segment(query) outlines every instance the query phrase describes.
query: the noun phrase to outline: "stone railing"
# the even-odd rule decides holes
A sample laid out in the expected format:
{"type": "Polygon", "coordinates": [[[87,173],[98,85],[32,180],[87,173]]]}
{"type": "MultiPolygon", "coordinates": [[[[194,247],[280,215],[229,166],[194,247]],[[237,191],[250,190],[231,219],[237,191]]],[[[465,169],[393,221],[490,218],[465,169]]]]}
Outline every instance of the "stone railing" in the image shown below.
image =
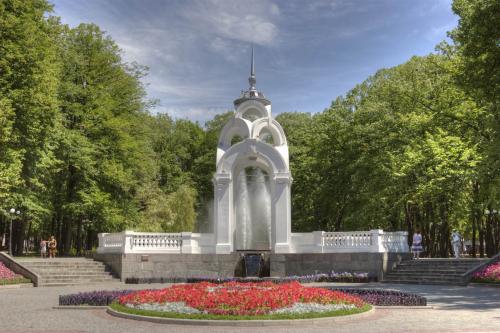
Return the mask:
{"type": "MultiPolygon", "coordinates": [[[[319,231],[308,233],[292,233],[290,241],[290,253],[344,253],[367,252],[393,252],[402,253],[409,252],[407,240],[407,232],[387,232],[378,229],[367,231],[341,232],[327,232],[319,231]]],[[[99,242],[98,253],[133,253],[138,254],[159,253],[215,253],[215,243],[214,234],[206,234],[185,232],[179,233],[147,233],[126,231],[119,233],[105,233],[99,234],[99,242]]]]}
{"type": "Polygon", "coordinates": [[[346,232],[328,232],[318,231],[310,233],[292,233],[291,242],[291,253],[337,253],[347,252],[351,253],[356,252],[409,252],[407,241],[407,232],[384,232],[383,230],[375,229],[377,230],[346,232]]]}
{"type": "Polygon", "coordinates": [[[98,253],[134,253],[138,254],[153,253],[207,253],[206,247],[212,242],[213,234],[197,234],[188,232],[176,233],[153,233],[126,231],[119,233],[102,233],[98,235],[99,241],[98,253]]]}

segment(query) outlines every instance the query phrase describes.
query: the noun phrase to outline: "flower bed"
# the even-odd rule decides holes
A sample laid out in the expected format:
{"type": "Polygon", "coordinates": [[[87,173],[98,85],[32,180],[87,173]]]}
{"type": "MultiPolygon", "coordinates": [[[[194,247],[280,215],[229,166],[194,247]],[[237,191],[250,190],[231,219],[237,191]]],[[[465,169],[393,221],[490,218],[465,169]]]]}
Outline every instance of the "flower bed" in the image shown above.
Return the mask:
{"type": "Polygon", "coordinates": [[[15,273],[4,265],[1,261],[0,263],[0,285],[27,283],[32,282],[28,279],[27,279],[20,275],[15,273]]]}
{"type": "Polygon", "coordinates": [[[136,291],[130,290],[120,290],[116,291],[98,291],[78,293],[77,294],[61,295],[59,297],[59,305],[64,306],[75,306],[79,305],[100,306],[105,306],[109,305],[115,301],[120,297],[131,293],[136,291]]]}
{"type": "Polygon", "coordinates": [[[414,294],[403,292],[391,290],[369,289],[347,289],[330,288],[331,290],[335,290],[339,291],[360,297],[362,299],[367,303],[372,305],[383,306],[427,306],[427,301],[425,297],[414,294]]]}
{"type": "Polygon", "coordinates": [[[137,291],[118,297],[118,302],[111,305],[114,309],[124,312],[147,315],[153,315],[166,317],[200,319],[274,319],[331,316],[356,313],[365,311],[371,308],[361,298],[342,292],[320,288],[306,287],[297,282],[277,284],[271,282],[251,283],[245,283],[231,282],[220,284],[201,282],[202,283],[175,285],[166,289],[137,291]]]}
{"type": "Polygon", "coordinates": [[[500,262],[496,262],[473,274],[472,280],[473,282],[486,283],[500,283],[500,262]]]}
{"type": "MultiPolygon", "coordinates": [[[[330,289],[357,296],[367,303],[372,305],[383,306],[424,306],[428,303],[425,297],[409,293],[390,290],[370,289],[355,289],[347,288],[343,289],[333,288],[328,288],[330,289]]],[[[120,291],[98,291],[64,295],[59,296],[59,305],[85,305],[104,306],[109,305],[115,301],[120,297],[132,293],[137,292],[132,290],[122,290],[120,291]]]]}
{"type": "Polygon", "coordinates": [[[326,273],[297,276],[264,278],[253,277],[249,278],[231,277],[225,278],[203,277],[197,277],[181,278],[177,277],[167,278],[127,278],[124,283],[131,284],[156,283],[181,283],[185,282],[190,283],[208,282],[217,284],[231,282],[254,283],[261,282],[288,283],[294,281],[302,283],[323,282],[333,282],[364,283],[376,281],[376,277],[364,272],[360,273],[350,272],[333,272],[326,273]]]}

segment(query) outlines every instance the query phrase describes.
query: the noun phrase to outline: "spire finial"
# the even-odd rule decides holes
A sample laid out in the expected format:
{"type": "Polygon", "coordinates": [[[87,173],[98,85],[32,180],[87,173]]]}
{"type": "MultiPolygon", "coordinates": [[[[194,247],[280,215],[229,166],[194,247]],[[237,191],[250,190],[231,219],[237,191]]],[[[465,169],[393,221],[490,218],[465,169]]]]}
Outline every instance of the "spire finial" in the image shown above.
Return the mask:
{"type": "Polygon", "coordinates": [[[256,82],[255,70],[254,65],[254,48],[252,45],[251,60],[251,71],[249,79],[250,89],[251,91],[256,90],[255,86],[256,82]]]}

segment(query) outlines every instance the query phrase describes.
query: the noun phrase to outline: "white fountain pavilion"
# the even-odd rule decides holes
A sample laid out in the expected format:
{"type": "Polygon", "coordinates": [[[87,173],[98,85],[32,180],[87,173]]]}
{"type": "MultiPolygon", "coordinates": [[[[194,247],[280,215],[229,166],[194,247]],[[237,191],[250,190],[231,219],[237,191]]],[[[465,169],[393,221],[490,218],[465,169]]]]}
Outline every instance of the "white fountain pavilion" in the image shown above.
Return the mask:
{"type": "Polygon", "coordinates": [[[150,233],[129,231],[99,234],[99,245],[96,258],[109,263],[122,278],[133,276],[154,276],[232,275],[231,268],[239,258],[238,254],[248,252],[267,253],[271,268],[271,275],[304,274],[323,270],[337,263],[337,269],[349,270],[360,270],[365,265],[370,266],[363,271],[374,271],[378,274],[389,261],[399,261],[399,254],[408,254],[407,232],[385,232],[379,229],[367,231],[291,233],[291,178],[287,140],[282,127],[271,115],[271,102],[256,88],[253,49],[249,81],[250,87],[234,101],[235,113],[222,130],[217,147],[216,170],[213,180],[214,186],[214,230],[210,233],[150,233]]]}
{"type": "Polygon", "coordinates": [[[285,134],[280,124],[271,115],[271,102],[255,88],[256,81],[252,51],[251,74],[249,78],[250,87],[247,91],[243,91],[241,97],[234,101],[235,111],[233,118],[226,124],[221,133],[217,149],[217,165],[214,180],[214,189],[215,253],[230,253],[240,250],[272,251],[276,253],[289,253],[291,237],[291,205],[290,188],[292,180],[289,168],[288,148],[285,134]]]}

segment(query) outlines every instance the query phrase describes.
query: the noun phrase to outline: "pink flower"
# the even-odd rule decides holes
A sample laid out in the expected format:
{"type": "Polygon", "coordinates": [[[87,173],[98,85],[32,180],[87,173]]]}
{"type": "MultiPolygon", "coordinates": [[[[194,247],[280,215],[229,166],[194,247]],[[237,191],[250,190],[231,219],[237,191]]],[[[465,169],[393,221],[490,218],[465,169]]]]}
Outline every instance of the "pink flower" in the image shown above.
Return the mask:
{"type": "Polygon", "coordinates": [[[13,279],[20,278],[23,276],[16,274],[8,268],[2,263],[0,261],[0,279],[4,279],[8,280],[13,279]]]}

